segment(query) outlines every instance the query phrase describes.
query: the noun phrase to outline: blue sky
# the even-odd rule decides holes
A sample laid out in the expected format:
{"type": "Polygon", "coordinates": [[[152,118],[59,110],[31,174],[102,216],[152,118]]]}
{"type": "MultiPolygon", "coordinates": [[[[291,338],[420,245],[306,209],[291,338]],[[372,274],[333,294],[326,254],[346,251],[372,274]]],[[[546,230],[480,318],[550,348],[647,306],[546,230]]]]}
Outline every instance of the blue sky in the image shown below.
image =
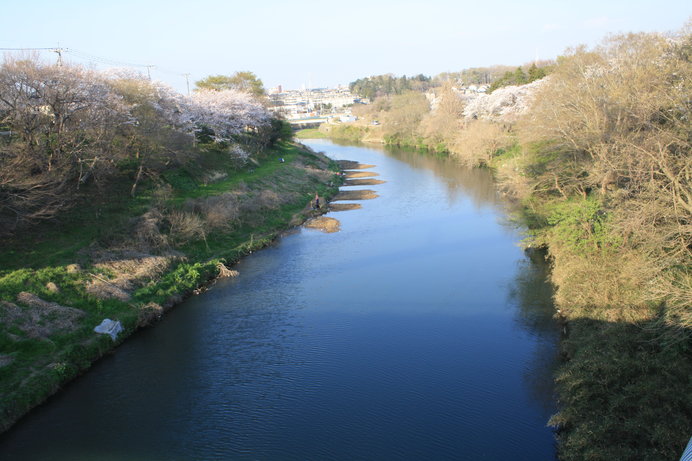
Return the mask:
{"type": "MultiPolygon", "coordinates": [[[[348,83],[360,77],[388,73],[412,75],[420,73],[429,75],[471,67],[499,64],[519,65],[535,59],[554,58],[570,46],[598,44],[608,33],[679,30],[692,15],[692,3],[680,0],[526,0],[522,1],[496,0],[443,0],[409,1],[405,0],[295,1],[253,0],[240,1],[202,0],[186,2],[155,0],[83,1],[79,0],[21,1],[4,0],[1,10],[0,48],[61,47],[71,50],[64,57],[71,62],[105,68],[106,62],[155,65],[151,77],[167,82],[180,91],[185,91],[184,73],[189,73],[191,83],[211,74],[229,74],[241,70],[254,71],[268,88],[281,84],[285,88],[332,86],[348,83]]],[[[55,59],[55,54],[46,51],[44,59],[55,59]]]]}

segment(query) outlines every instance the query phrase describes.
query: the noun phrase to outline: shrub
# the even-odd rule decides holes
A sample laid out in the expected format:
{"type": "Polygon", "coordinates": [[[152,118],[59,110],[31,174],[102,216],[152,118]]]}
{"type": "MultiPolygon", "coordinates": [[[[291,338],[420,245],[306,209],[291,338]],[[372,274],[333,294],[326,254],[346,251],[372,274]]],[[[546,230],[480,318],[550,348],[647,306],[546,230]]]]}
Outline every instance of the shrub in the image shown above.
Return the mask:
{"type": "Polygon", "coordinates": [[[471,166],[489,165],[494,154],[499,150],[507,147],[511,145],[512,141],[507,132],[502,126],[493,122],[476,120],[467,123],[466,126],[461,129],[453,140],[450,148],[452,155],[464,163],[471,166]]]}
{"type": "Polygon", "coordinates": [[[167,218],[170,225],[169,235],[173,241],[179,244],[184,244],[194,240],[205,239],[206,235],[203,221],[197,213],[175,210],[168,213],[167,218]]]}
{"type": "Polygon", "coordinates": [[[552,226],[550,232],[552,241],[579,255],[584,255],[600,250],[606,251],[612,249],[616,249],[620,243],[620,239],[611,232],[608,213],[602,208],[602,204],[593,198],[585,200],[571,200],[554,205],[553,210],[548,219],[548,224],[552,226]]]}

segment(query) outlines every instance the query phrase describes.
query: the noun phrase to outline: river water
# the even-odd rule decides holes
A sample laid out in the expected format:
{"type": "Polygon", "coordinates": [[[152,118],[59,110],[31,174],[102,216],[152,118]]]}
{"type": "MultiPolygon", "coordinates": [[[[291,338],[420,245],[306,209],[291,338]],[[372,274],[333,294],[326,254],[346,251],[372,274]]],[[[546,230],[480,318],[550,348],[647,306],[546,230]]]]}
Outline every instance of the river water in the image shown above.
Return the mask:
{"type": "Polygon", "coordinates": [[[0,437],[0,459],[25,460],[555,460],[554,433],[545,424],[554,410],[551,375],[558,335],[543,266],[529,261],[517,244],[522,235],[505,221],[507,211],[487,171],[463,169],[449,160],[411,152],[335,144],[317,139],[306,143],[334,158],[373,164],[384,184],[347,188],[376,190],[380,198],[362,201],[362,209],[328,214],[341,222],[341,232],[330,234],[304,228],[280,239],[274,246],[251,255],[237,265],[240,277],[222,280],[205,293],[186,300],[153,328],[140,331],[84,375],[0,437]]]}

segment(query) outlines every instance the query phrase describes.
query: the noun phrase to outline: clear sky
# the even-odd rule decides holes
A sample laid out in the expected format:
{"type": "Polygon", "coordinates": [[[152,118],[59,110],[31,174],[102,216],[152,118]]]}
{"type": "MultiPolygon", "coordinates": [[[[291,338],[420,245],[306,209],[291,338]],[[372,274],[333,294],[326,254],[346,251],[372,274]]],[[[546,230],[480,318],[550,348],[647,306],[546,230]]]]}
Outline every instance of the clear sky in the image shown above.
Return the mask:
{"type": "MultiPolygon", "coordinates": [[[[176,0],[0,0],[0,48],[49,47],[61,46],[68,49],[64,59],[102,69],[109,63],[153,64],[152,78],[163,80],[184,93],[186,86],[182,73],[190,73],[190,83],[212,74],[230,74],[242,70],[254,71],[268,88],[281,84],[286,89],[347,84],[357,78],[385,73],[434,75],[442,72],[495,64],[520,65],[535,59],[555,58],[567,48],[581,44],[594,45],[610,33],[679,30],[692,15],[692,3],[688,0],[431,0],[424,1],[382,0],[317,1],[311,0],[202,0],[181,2],[176,0]]],[[[56,59],[55,53],[44,52],[45,59],[56,59]]]]}

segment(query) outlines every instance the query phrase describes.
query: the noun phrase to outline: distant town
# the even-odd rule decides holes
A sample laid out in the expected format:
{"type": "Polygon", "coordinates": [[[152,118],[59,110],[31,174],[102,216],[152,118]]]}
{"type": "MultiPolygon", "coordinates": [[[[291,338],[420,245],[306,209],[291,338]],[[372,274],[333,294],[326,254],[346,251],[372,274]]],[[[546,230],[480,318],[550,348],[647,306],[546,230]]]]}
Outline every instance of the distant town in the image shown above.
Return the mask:
{"type": "MultiPolygon", "coordinates": [[[[352,104],[370,104],[369,98],[361,98],[351,92],[347,86],[341,85],[335,88],[324,88],[289,90],[285,90],[280,86],[267,90],[271,103],[270,110],[281,115],[292,124],[321,123],[328,121],[351,122],[357,119],[351,112],[352,104]]],[[[473,95],[486,92],[490,85],[476,85],[460,86],[454,89],[461,95],[473,95]]]]}
{"type": "Polygon", "coordinates": [[[370,103],[366,100],[352,94],[347,86],[339,86],[335,88],[324,88],[293,90],[285,90],[280,86],[269,90],[268,93],[271,103],[270,109],[274,112],[281,115],[286,119],[292,122],[320,119],[321,122],[333,118],[338,118],[342,121],[350,121],[351,115],[350,107],[355,103],[370,103]]]}

